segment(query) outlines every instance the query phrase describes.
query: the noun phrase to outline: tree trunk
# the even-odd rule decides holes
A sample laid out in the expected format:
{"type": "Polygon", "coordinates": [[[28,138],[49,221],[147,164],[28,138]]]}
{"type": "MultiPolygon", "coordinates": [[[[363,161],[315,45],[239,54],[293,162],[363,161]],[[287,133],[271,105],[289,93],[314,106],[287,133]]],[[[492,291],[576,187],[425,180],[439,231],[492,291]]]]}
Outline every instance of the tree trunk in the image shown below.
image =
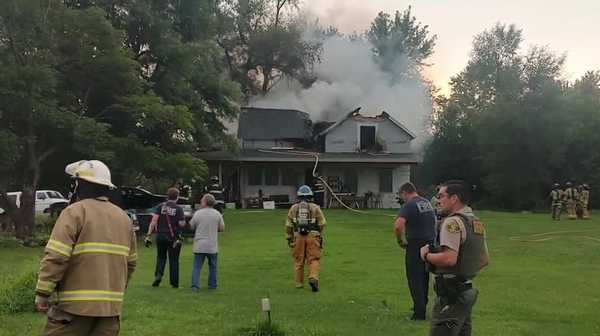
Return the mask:
{"type": "Polygon", "coordinates": [[[15,234],[16,238],[23,240],[33,237],[35,225],[35,189],[32,185],[27,187],[23,188],[22,193],[20,199],[20,206],[17,212],[17,215],[14,221],[15,225],[15,234]]]}

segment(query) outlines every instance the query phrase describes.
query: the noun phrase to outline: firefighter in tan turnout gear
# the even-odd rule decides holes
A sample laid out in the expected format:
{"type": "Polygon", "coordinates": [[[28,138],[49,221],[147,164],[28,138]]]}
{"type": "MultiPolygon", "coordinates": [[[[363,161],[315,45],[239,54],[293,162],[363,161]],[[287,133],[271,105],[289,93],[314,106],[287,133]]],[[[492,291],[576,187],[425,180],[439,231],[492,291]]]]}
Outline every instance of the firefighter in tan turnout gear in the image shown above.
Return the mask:
{"type": "Polygon", "coordinates": [[[296,288],[303,288],[304,272],[304,266],[306,262],[309,267],[309,273],[308,277],[309,283],[313,292],[319,291],[319,275],[321,252],[323,240],[322,235],[326,222],[325,218],[320,207],[316,204],[310,201],[313,195],[312,191],[309,186],[304,185],[299,187],[297,194],[299,202],[293,205],[289,210],[286,222],[286,230],[288,245],[291,249],[294,260],[294,275],[296,288]]]}
{"type": "Polygon", "coordinates": [[[590,218],[589,209],[589,203],[590,191],[589,193],[590,188],[587,184],[583,184],[582,187],[582,191],[580,194],[580,198],[582,209],[582,218],[584,219],[588,219],[590,218]]]}
{"type": "Polygon", "coordinates": [[[571,220],[577,219],[576,210],[576,203],[579,196],[577,190],[573,187],[571,182],[567,182],[566,184],[566,188],[564,191],[564,198],[566,202],[566,205],[568,214],[568,218],[571,220]]]}
{"type": "Polygon", "coordinates": [[[560,190],[560,186],[558,183],[554,183],[552,191],[551,191],[549,196],[551,200],[551,207],[552,219],[555,220],[559,221],[560,219],[561,214],[562,198],[562,191],[560,190]]]}
{"type": "Polygon", "coordinates": [[[114,189],[108,167],[99,160],[77,162],[69,165],[64,170],[75,179],[73,194],[70,206],[63,210],[54,227],[42,257],[36,289],[36,309],[47,314],[48,319],[43,335],[118,335],[125,288],[135,268],[137,258],[135,237],[129,217],[118,207],[108,201],[109,189],[114,189]]]}

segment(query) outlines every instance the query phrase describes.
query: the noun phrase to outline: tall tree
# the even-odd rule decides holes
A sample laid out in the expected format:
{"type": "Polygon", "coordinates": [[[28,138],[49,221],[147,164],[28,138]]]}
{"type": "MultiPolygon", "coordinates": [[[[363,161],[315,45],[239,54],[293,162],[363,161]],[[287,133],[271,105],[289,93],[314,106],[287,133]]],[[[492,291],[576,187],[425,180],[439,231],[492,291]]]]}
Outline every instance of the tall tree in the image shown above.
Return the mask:
{"type": "Polygon", "coordinates": [[[302,24],[296,11],[299,1],[295,0],[225,0],[220,3],[220,20],[219,45],[223,48],[232,78],[241,83],[246,94],[250,95],[261,94],[265,95],[282,78],[293,78],[306,85],[310,85],[314,80],[312,73],[312,67],[319,59],[321,45],[319,41],[308,41],[303,38],[302,24]]]}
{"type": "Polygon", "coordinates": [[[65,79],[69,76],[70,65],[87,61],[88,68],[101,67],[106,76],[124,77],[101,65],[120,64],[122,54],[118,44],[110,43],[113,32],[105,23],[102,11],[89,11],[79,14],[65,9],[59,1],[40,2],[33,0],[1,2],[0,7],[0,130],[7,138],[2,144],[9,149],[9,169],[11,179],[2,179],[0,187],[0,205],[7,210],[15,225],[17,237],[23,239],[33,235],[35,195],[44,163],[55,153],[63,149],[66,144],[77,144],[80,148],[91,147],[102,141],[107,125],[88,116],[87,103],[90,92],[84,93],[78,88],[70,87],[65,79]],[[6,189],[15,187],[21,189],[20,208],[16,209],[6,198],[6,189]],[[86,42],[82,43],[81,37],[87,33],[86,42]]]}
{"type": "Polygon", "coordinates": [[[450,97],[438,112],[434,121],[434,138],[428,150],[427,162],[433,171],[455,171],[457,167],[468,167],[462,172],[455,173],[483,186],[487,200],[497,208],[520,209],[530,209],[540,205],[549,184],[560,177],[559,173],[564,164],[566,125],[568,121],[565,109],[561,76],[564,57],[555,54],[543,47],[534,47],[526,53],[519,53],[523,35],[517,27],[498,24],[475,37],[471,57],[466,68],[451,81],[452,92],[450,97]]]}
{"type": "Polygon", "coordinates": [[[416,17],[411,14],[412,9],[409,5],[408,9],[401,12],[397,10],[393,18],[389,13],[380,12],[371,24],[370,28],[366,34],[368,39],[373,45],[375,56],[382,69],[386,72],[392,74],[395,79],[406,77],[418,77],[422,67],[428,65],[424,62],[433,54],[437,35],[430,35],[429,26],[417,21],[416,17]]]}

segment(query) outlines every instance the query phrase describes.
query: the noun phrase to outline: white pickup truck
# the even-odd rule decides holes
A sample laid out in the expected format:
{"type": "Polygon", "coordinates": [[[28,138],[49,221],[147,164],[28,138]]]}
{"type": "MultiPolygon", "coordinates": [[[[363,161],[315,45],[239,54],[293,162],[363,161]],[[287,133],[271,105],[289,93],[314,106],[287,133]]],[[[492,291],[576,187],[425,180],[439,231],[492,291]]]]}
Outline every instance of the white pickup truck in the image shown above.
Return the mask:
{"type": "MultiPolygon", "coordinates": [[[[53,216],[57,216],[60,212],[63,209],[67,206],[69,202],[60,192],[51,190],[36,190],[35,209],[35,214],[49,214],[53,216]]],[[[7,196],[10,201],[18,207],[20,207],[21,201],[21,192],[8,192],[7,196]]],[[[0,208],[0,214],[4,214],[4,210],[0,208]]]]}

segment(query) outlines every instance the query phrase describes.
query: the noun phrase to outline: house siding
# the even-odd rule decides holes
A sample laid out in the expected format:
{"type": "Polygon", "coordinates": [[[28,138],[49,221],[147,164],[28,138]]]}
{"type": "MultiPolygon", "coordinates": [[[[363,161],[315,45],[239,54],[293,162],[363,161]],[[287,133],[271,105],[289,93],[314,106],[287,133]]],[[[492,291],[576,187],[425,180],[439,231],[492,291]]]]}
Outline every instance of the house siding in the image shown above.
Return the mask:
{"type": "Polygon", "coordinates": [[[383,143],[384,151],[392,153],[411,153],[410,146],[411,136],[389,120],[378,121],[356,120],[349,118],[344,121],[325,135],[325,152],[337,153],[350,152],[356,152],[360,150],[359,128],[361,125],[368,126],[376,126],[376,138],[383,143]]]}

